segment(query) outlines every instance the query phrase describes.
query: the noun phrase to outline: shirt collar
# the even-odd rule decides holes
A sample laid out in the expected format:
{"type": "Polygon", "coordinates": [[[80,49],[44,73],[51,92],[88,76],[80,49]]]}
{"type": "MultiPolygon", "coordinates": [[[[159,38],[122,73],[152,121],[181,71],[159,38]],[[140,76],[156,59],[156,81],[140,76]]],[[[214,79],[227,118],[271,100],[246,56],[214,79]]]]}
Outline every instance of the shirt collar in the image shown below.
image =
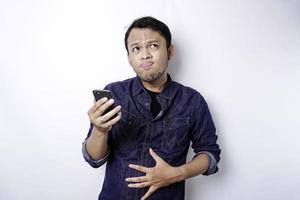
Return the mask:
{"type": "Polygon", "coordinates": [[[132,91],[133,96],[135,96],[142,92],[144,89],[140,80],[138,76],[137,76],[133,78],[132,91]]]}

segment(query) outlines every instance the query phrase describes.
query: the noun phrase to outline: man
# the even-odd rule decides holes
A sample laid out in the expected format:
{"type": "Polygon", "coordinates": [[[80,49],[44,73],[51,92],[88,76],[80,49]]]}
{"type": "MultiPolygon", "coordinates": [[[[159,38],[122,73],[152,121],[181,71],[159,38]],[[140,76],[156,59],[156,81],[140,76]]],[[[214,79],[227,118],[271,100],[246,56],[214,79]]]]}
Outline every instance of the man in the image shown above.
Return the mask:
{"type": "Polygon", "coordinates": [[[111,91],[113,99],[102,98],[89,109],[88,113],[91,124],[87,137],[83,144],[82,149],[85,160],[93,167],[98,167],[106,163],[106,172],[102,190],[99,196],[100,200],[132,200],[137,199],[168,200],[184,200],[184,180],[200,174],[209,175],[218,171],[217,164],[220,159],[220,154],[215,127],[207,105],[200,93],[193,89],[173,81],[166,71],[169,60],[174,56],[174,50],[171,41],[171,34],[168,27],[162,22],[152,17],[142,17],[134,21],[128,29],[125,35],[125,45],[128,56],[128,61],[137,75],[137,77],[109,84],[104,88],[111,91]],[[195,155],[191,161],[186,163],[186,157],[191,140],[195,155]],[[114,109],[103,116],[104,111],[113,104],[119,105],[114,109]]]}

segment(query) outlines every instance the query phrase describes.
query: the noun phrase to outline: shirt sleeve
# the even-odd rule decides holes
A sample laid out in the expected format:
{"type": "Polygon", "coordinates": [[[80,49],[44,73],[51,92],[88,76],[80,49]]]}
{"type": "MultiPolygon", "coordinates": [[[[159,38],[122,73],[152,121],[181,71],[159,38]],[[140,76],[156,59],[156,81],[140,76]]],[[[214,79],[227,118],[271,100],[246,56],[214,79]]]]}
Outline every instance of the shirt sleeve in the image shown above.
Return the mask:
{"type": "Polygon", "coordinates": [[[87,141],[86,139],[82,144],[82,151],[84,159],[89,163],[92,167],[97,168],[103,165],[104,164],[105,164],[108,159],[109,152],[109,148],[105,156],[102,158],[98,160],[95,160],[91,158],[86,149],[86,145],[87,141]]]}
{"type": "Polygon", "coordinates": [[[216,129],[211,115],[207,104],[202,96],[199,94],[193,97],[193,111],[191,123],[191,133],[192,147],[196,155],[194,157],[202,153],[206,153],[209,158],[209,167],[207,171],[202,175],[210,175],[216,173],[218,170],[218,163],[220,159],[220,155],[221,151],[217,142],[218,137],[216,134],[216,129]]]}
{"type": "Polygon", "coordinates": [[[217,165],[218,164],[215,158],[212,153],[205,151],[202,152],[200,152],[196,153],[194,157],[193,158],[193,159],[200,154],[206,154],[208,156],[209,160],[209,165],[207,170],[204,174],[203,172],[203,175],[209,175],[214,173],[215,171],[216,173],[217,165]]]}
{"type": "Polygon", "coordinates": [[[85,140],[82,144],[82,153],[85,160],[85,161],[89,163],[89,165],[95,168],[97,168],[101,166],[106,163],[106,161],[108,160],[109,152],[110,154],[109,149],[108,147],[107,153],[104,157],[98,160],[95,160],[91,158],[87,151],[86,146],[87,140],[88,138],[91,134],[93,128],[93,124],[91,122],[90,127],[90,128],[88,132],[87,136],[85,140]]]}

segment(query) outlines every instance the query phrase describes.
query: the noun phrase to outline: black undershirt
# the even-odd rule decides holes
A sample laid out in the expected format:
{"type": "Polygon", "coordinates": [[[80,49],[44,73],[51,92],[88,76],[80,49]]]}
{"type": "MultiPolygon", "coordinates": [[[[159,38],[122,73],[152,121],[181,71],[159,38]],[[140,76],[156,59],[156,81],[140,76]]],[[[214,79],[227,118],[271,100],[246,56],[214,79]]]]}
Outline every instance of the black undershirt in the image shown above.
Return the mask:
{"type": "Polygon", "coordinates": [[[159,93],[160,92],[154,92],[146,89],[146,90],[151,97],[151,110],[153,118],[154,118],[158,115],[161,110],[161,106],[157,99],[158,98],[156,98],[159,93]]]}

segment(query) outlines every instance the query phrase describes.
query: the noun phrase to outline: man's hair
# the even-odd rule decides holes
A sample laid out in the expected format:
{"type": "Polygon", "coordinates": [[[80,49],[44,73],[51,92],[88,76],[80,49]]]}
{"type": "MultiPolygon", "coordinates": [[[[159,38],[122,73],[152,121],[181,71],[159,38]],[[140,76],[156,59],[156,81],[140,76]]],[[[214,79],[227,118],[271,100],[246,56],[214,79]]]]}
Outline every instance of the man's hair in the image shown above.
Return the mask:
{"type": "Polygon", "coordinates": [[[171,44],[171,33],[167,25],[164,23],[150,16],[146,16],[146,17],[139,18],[134,20],[127,30],[125,34],[124,43],[125,41],[125,47],[127,51],[128,55],[129,54],[128,47],[128,42],[127,40],[132,29],[135,28],[149,28],[153,30],[159,32],[165,39],[167,48],[168,50],[171,44]]]}

